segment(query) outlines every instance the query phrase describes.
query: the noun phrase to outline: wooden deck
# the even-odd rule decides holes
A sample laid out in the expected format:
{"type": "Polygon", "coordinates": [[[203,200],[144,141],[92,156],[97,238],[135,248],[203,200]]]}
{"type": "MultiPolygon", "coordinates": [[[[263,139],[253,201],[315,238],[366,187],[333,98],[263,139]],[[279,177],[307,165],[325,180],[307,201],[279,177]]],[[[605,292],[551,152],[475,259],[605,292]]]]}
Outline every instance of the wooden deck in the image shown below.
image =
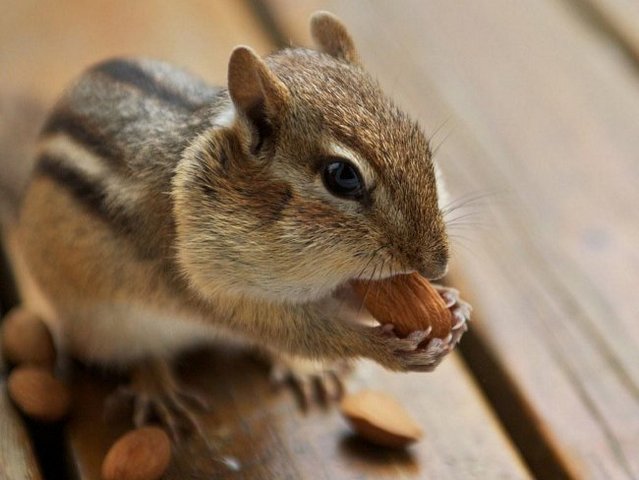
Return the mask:
{"type": "MultiPolygon", "coordinates": [[[[16,197],[27,174],[31,138],[60,90],[87,65],[110,55],[146,55],[173,61],[216,83],[224,82],[227,56],[235,44],[249,44],[264,54],[285,43],[310,45],[306,19],[316,8],[334,11],[350,28],[366,65],[398,103],[419,119],[437,147],[436,156],[461,207],[456,213],[454,266],[448,281],[459,287],[475,307],[474,321],[457,352],[432,374],[391,374],[364,362],[347,385],[351,389],[369,387],[392,392],[422,424],[427,438],[405,453],[371,448],[354,437],[336,413],[316,408],[302,414],[290,392],[272,390],[263,367],[240,352],[199,352],[182,361],[183,380],[210,394],[215,408],[205,421],[218,458],[236,459],[240,469],[234,473],[215,460],[204,445],[192,441],[179,450],[166,478],[321,479],[390,478],[467,479],[520,478],[639,479],[639,308],[634,298],[639,278],[639,6],[630,0],[481,0],[327,1],[323,0],[96,2],[42,0],[38,2],[14,2],[0,18],[0,206],[16,197]]],[[[99,478],[100,462],[110,443],[129,426],[101,421],[101,404],[114,381],[81,369],[75,373],[75,411],[68,425],[45,428],[28,424],[30,436],[4,396],[0,401],[0,450],[0,478],[99,478]]],[[[13,300],[3,275],[0,301],[5,307],[13,300]]]]}

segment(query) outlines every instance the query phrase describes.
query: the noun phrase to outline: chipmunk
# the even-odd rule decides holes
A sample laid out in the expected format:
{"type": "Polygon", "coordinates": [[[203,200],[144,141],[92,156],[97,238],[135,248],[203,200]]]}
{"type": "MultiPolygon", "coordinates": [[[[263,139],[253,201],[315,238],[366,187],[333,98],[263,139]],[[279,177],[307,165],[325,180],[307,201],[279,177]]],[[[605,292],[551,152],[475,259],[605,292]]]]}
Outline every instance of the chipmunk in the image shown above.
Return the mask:
{"type": "MultiPolygon", "coordinates": [[[[181,350],[221,338],[243,342],[269,354],[281,375],[302,381],[323,371],[336,372],[340,361],[364,356],[398,372],[432,370],[457,342],[460,336],[419,346],[427,332],[417,332],[399,339],[388,326],[374,326],[354,321],[360,307],[349,295],[349,280],[379,278],[416,271],[433,280],[445,274],[450,251],[438,193],[437,177],[428,142],[418,124],[393,104],[362,66],[350,34],[334,15],[321,11],[311,17],[310,26],[316,49],[288,48],[261,58],[249,47],[237,46],[229,56],[227,88],[213,87],[185,71],[156,60],[114,59],[89,69],[62,97],[42,129],[36,166],[24,198],[17,231],[25,263],[51,308],[48,317],[65,349],[77,358],[104,366],[132,367],[130,394],[140,398],[134,416],[135,424],[144,424],[154,414],[175,428],[174,412],[192,419],[186,395],[171,375],[168,361],[181,350]]],[[[337,383],[337,374],[321,377],[337,383]]]]}

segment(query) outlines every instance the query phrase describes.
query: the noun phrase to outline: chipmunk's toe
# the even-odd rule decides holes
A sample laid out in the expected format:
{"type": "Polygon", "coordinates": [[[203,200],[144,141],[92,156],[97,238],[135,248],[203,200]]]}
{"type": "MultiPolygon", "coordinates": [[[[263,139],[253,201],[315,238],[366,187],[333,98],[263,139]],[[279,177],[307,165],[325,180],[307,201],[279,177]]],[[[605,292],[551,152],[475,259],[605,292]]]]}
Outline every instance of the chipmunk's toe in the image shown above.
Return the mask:
{"type": "Polygon", "coordinates": [[[181,439],[183,435],[193,433],[204,436],[197,413],[209,410],[209,404],[203,396],[185,388],[176,381],[167,366],[145,365],[134,370],[130,383],[119,387],[107,400],[105,406],[105,413],[109,418],[127,412],[132,415],[133,424],[138,427],[150,424],[159,424],[166,428],[175,443],[181,439]]]}
{"type": "Polygon", "coordinates": [[[344,378],[350,371],[352,367],[350,363],[345,361],[327,362],[321,362],[282,355],[277,355],[272,359],[271,374],[271,379],[276,386],[288,385],[294,390],[299,401],[300,407],[305,410],[315,403],[326,407],[340,399],[344,393],[344,378]]]}

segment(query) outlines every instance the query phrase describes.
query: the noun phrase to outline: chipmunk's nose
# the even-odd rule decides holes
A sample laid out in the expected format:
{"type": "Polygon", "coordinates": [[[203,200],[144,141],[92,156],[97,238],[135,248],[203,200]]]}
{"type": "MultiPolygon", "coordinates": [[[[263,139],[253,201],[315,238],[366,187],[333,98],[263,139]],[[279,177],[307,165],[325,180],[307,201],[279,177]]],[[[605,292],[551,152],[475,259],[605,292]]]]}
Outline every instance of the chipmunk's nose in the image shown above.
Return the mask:
{"type": "Polygon", "coordinates": [[[421,275],[429,280],[437,280],[445,276],[448,271],[448,262],[449,258],[447,250],[424,259],[419,263],[421,263],[416,269],[421,275]]]}
{"type": "Polygon", "coordinates": [[[448,271],[448,263],[441,265],[435,265],[420,269],[419,272],[422,276],[429,280],[436,280],[440,279],[446,275],[448,271]]]}

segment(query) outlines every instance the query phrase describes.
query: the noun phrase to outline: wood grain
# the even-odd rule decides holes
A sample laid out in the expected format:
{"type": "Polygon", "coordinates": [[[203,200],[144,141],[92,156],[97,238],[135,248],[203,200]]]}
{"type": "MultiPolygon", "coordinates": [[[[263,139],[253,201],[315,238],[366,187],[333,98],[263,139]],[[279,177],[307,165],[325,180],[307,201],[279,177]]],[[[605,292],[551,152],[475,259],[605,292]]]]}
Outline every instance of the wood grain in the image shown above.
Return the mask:
{"type": "Polygon", "coordinates": [[[31,442],[19,416],[9,399],[5,380],[0,377],[0,478],[4,480],[40,480],[42,477],[34,456],[31,442]]]}
{"type": "Polygon", "coordinates": [[[90,2],[71,0],[62,3],[51,0],[12,2],[10,8],[4,8],[0,21],[0,64],[11,67],[0,69],[0,88],[6,91],[17,90],[26,92],[49,103],[86,67],[100,60],[114,56],[146,56],[165,60],[190,69],[215,83],[225,79],[225,70],[220,68],[239,39],[259,49],[268,46],[268,41],[245,3],[231,0],[206,0],[135,2],[101,0],[90,2]],[[233,30],[224,26],[233,24],[233,30]]]}
{"type": "MultiPolygon", "coordinates": [[[[639,214],[633,206],[639,202],[637,189],[639,138],[639,91],[634,67],[619,56],[617,46],[602,39],[572,8],[560,2],[438,1],[402,3],[403,9],[385,2],[313,2],[340,15],[354,34],[366,63],[409,109],[420,117],[429,133],[448,120],[444,129],[453,132],[436,153],[456,196],[490,194],[483,202],[472,201],[452,216],[475,213],[451,229],[459,239],[454,279],[469,293],[479,315],[472,328],[479,333],[483,348],[495,356],[499,367],[530,408],[519,420],[534,423],[560,462],[563,475],[582,478],[639,478],[639,328],[634,291],[639,281],[639,214]]],[[[548,479],[546,458],[536,459],[532,445],[519,445],[537,475],[548,479]]],[[[273,0],[283,19],[300,7],[297,2],[273,0]]],[[[289,18],[287,25],[300,23],[300,18],[289,18]]],[[[441,131],[432,143],[441,142],[441,131]]]]}
{"type": "MultiPolygon", "coordinates": [[[[43,102],[30,96],[27,92],[11,93],[0,87],[0,163],[2,170],[0,177],[0,225],[5,231],[8,224],[12,223],[17,214],[21,195],[26,184],[35,154],[35,139],[45,116],[45,108],[43,102]]],[[[4,291],[9,288],[10,278],[2,278],[2,294],[9,297],[3,300],[8,304],[15,302],[15,292],[4,291]]]]}
{"type": "MultiPolygon", "coordinates": [[[[335,409],[324,409],[317,405],[302,413],[291,390],[272,388],[266,367],[239,351],[219,349],[192,355],[182,360],[182,379],[185,384],[207,395],[214,410],[203,418],[213,450],[208,450],[204,442],[194,439],[183,444],[177,452],[166,479],[199,478],[296,479],[431,478],[444,479],[529,478],[483,401],[478,396],[472,381],[454,356],[432,374],[392,374],[368,362],[361,365],[347,385],[352,392],[365,388],[379,389],[395,396],[425,430],[425,439],[406,451],[395,451],[371,446],[353,435],[335,409]],[[224,466],[223,461],[237,463],[239,470],[234,472],[224,466]]],[[[110,444],[130,426],[127,422],[105,424],[101,419],[102,401],[115,383],[97,380],[95,374],[78,373],[74,389],[77,407],[69,429],[72,451],[82,479],[98,479],[100,463],[110,444]]]]}
{"type": "MultiPolygon", "coordinates": [[[[12,404],[7,390],[6,377],[9,368],[4,358],[1,346],[0,348],[0,480],[40,480],[42,476],[33,451],[33,447],[19,414],[12,404]]],[[[0,292],[0,317],[5,313],[4,308],[10,305],[14,299],[11,295],[14,292],[5,292],[10,295],[0,292]]],[[[4,289],[7,279],[4,262],[0,262],[0,290],[4,289]]]]}

